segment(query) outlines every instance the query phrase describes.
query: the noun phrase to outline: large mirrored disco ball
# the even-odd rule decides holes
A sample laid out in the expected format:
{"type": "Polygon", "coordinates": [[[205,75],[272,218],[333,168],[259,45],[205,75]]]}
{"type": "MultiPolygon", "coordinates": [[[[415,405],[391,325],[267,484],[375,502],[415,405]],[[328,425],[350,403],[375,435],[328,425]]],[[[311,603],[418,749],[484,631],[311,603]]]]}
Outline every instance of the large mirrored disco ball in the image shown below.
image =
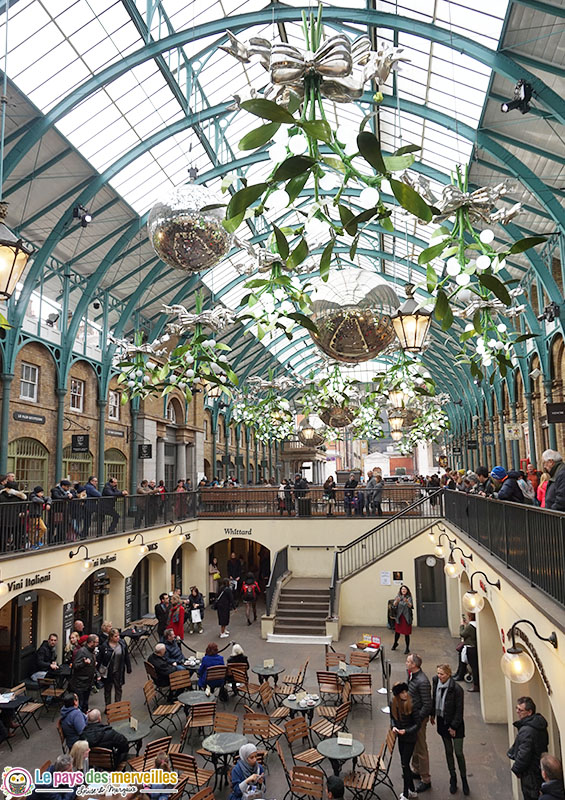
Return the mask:
{"type": "Polygon", "coordinates": [[[339,428],[345,427],[351,423],[358,413],[358,408],[350,407],[343,408],[339,406],[333,406],[319,412],[319,416],[324,423],[330,427],[339,428]]]}
{"type": "Polygon", "coordinates": [[[298,439],[304,446],[311,447],[319,447],[325,440],[325,429],[320,418],[316,415],[310,415],[301,422],[298,432],[298,439]]]}
{"type": "Polygon", "coordinates": [[[318,330],[317,334],[311,333],[312,338],[321,350],[333,359],[346,363],[360,363],[374,358],[386,349],[396,339],[391,317],[399,306],[399,300],[393,288],[378,274],[368,270],[352,268],[339,271],[331,271],[328,284],[316,280],[310,316],[318,330]]]}
{"type": "Polygon", "coordinates": [[[157,201],[149,213],[147,225],[150,242],[158,256],[171,267],[191,273],[196,273],[213,266],[221,260],[230,249],[233,237],[223,228],[224,208],[206,208],[218,203],[217,197],[208,189],[193,182],[173,189],[163,200],[157,201]]]}

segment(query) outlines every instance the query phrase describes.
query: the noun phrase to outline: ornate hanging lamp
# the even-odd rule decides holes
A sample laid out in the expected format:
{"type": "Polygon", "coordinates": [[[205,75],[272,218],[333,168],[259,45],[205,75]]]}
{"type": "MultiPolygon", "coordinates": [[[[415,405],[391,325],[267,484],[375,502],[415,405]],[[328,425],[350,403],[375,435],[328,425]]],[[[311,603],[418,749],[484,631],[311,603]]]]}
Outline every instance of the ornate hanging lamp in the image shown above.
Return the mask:
{"type": "Polygon", "coordinates": [[[405,352],[418,353],[422,352],[431,325],[432,317],[431,311],[418,307],[418,303],[413,296],[414,285],[408,282],[405,287],[406,299],[391,318],[393,326],[401,347],[405,352]]]}

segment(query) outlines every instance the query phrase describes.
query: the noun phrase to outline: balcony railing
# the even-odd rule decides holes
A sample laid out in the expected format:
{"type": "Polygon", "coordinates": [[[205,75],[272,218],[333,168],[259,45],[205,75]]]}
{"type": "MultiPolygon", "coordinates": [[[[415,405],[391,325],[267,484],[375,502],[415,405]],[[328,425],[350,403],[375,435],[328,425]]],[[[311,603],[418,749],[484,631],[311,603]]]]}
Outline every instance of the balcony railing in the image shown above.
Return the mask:
{"type": "Polygon", "coordinates": [[[531,584],[559,603],[565,606],[565,514],[523,504],[499,501],[455,491],[445,491],[445,517],[531,584]]]}

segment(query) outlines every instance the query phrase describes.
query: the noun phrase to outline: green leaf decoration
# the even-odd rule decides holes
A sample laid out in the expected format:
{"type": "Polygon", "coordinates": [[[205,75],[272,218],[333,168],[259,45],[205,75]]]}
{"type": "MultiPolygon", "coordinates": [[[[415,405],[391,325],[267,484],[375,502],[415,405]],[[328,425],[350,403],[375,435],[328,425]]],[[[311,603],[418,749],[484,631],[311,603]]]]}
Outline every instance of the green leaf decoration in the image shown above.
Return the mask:
{"type": "Polygon", "coordinates": [[[473,327],[477,334],[482,334],[482,327],[481,320],[482,314],[480,309],[476,309],[478,310],[474,313],[473,320],[473,327]]]}
{"type": "Polygon", "coordinates": [[[432,220],[432,210],[420,195],[410,186],[394,179],[390,177],[390,182],[393,193],[399,204],[406,210],[413,214],[419,219],[428,222],[432,220]]]}
{"type": "Polygon", "coordinates": [[[350,248],[349,255],[350,259],[353,259],[355,257],[359,242],[359,234],[357,234],[354,239],[352,243],[350,248]]]}
{"type": "Polygon", "coordinates": [[[410,153],[413,153],[421,150],[420,146],[414,144],[410,144],[399,148],[395,151],[394,155],[399,156],[410,153]]]}
{"type": "Polygon", "coordinates": [[[339,159],[335,157],[329,156],[322,156],[321,162],[341,173],[345,173],[346,167],[344,163],[339,159]]]}
{"type": "Polygon", "coordinates": [[[357,144],[359,151],[365,160],[379,172],[383,175],[387,173],[385,162],[384,162],[379,141],[374,134],[368,131],[363,131],[357,135],[357,144]]]}
{"type": "Polygon", "coordinates": [[[527,340],[536,337],[536,334],[532,333],[525,333],[527,334],[522,334],[517,337],[514,341],[514,343],[519,343],[527,340]]]}
{"type": "Polygon", "coordinates": [[[289,249],[288,242],[286,238],[282,232],[277,226],[273,224],[273,228],[278,252],[282,259],[285,260],[288,258],[289,253],[289,249]]]}
{"type": "Polygon", "coordinates": [[[280,127],[280,122],[272,122],[252,130],[243,137],[239,143],[239,149],[243,151],[255,149],[264,145],[272,139],[280,127]]]}
{"type": "Polygon", "coordinates": [[[427,288],[429,293],[433,292],[436,287],[438,278],[437,274],[431,265],[427,266],[426,274],[427,288]]]}
{"type": "Polygon", "coordinates": [[[429,263],[434,259],[440,256],[446,246],[446,242],[441,242],[431,246],[421,251],[418,257],[418,263],[422,266],[429,263]]]}
{"type": "Polygon", "coordinates": [[[287,263],[290,268],[294,268],[303,262],[308,255],[308,246],[306,240],[302,237],[297,247],[293,251],[288,259],[287,263]]]}
{"type": "Polygon", "coordinates": [[[289,124],[293,124],[296,122],[291,113],[276,103],[262,98],[255,98],[241,103],[241,108],[261,118],[270,120],[274,122],[289,124]]]}
{"type": "Polygon", "coordinates": [[[303,327],[315,334],[317,334],[318,330],[314,322],[310,318],[303,314],[299,312],[293,312],[288,314],[288,317],[296,321],[303,327]]]}
{"type": "Polygon", "coordinates": [[[358,225],[371,219],[375,217],[379,214],[379,207],[373,207],[362,212],[356,216],[349,220],[345,226],[346,232],[351,235],[355,235],[358,225]]]}
{"type": "Polygon", "coordinates": [[[354,222],[355,216],[349,208],[339,203],[338,209],[341,222],[344,227],[350,235],[355,235],[357,231],[357,226],[354,222]]]}
{"type": "Polygon", "coordinates": [[[413,155],[407,154],[408,155],[392,156],[384,156],[383,159],[387,172],[392,172],[401,171],[409,168],[414,164],[415,158],[413,155]]]}
{"type": "Polygon", "coordinates": [[[310,136],[326,143],[331,143],[332,133],[331,128],[328,122],[324,120],[317,120],[313,121],[309,121],[300,123],[300,127],[310,136]]]}
{"type": "Polygon", "coordinates": [[[295,177],[309,171],[316,162],[313,158],[302,155],[297,156],[292,156],[279,165],[273,176],[274,181],[278,181],[287,180],[295,177]]]}
{"type": "Polygon", "coordinates": [[[547,237],[541,236],[537,236],[533,237],[529,237],[521,239],[514,243],[509,250],[509,254],[518,254],[547,241],[547,237]]]}
{"type": "Polygon", "coordinates": [[[245,287],[250,289],[259,288],[265,286],[270,282],[266,279],[253,279],[245,283],[245,287]]]}
{"type": "Polygon", "coordinates": [[[394,226],[391,219],[389,215],[386,215],[388,216],[382,218],[380,223],[382,228],[386,230],[387,232],[394,233],[394,226]]]}
{"type": "Polygon", "coordinates": [[[310,175],[309,171],[308,171],[289,180],[285,187],[290,199],[291,203],[299,196],[307,181],[310,175]]]}
{"type": "Polygon", "coordinates": [[[335,243],[335,239],[332,238],[328,244],[325,247],[321,257],[320,264],[319,268],[320,276],[324,282],[327,282],[329,275],[330,266],[333,250],[335,243]]]}
{"type": "Polygon", "coordinates": [[[510,306],[512,302],[511,298],[505,285],[498,278],[493,275],[487,274],[479,274],[479,282],[490,291],[506,306],[510,306]]]}
{"type": "Polygon", "coordinates": [[[435,311],[436,318],[442,323],[442,327],[445,331],[453,324],[453,316],[446,293],[442,290],[439,290],[436,300],[435,311]]]}
{"type": "Polygon", "coordinates": [[[239,227],[243,221],[245,211],[235,216],[230,219],[224,219],[221,224],[228,233],[234,233],[239,227]]]}
{"type": "Polygon", "coordinates": [[[259,183],[248,186],[236,192],[231,198],[226,211],[226,220],[229,220],[241,214],[259,198],[267,188],[267,183],[259,183]]]}

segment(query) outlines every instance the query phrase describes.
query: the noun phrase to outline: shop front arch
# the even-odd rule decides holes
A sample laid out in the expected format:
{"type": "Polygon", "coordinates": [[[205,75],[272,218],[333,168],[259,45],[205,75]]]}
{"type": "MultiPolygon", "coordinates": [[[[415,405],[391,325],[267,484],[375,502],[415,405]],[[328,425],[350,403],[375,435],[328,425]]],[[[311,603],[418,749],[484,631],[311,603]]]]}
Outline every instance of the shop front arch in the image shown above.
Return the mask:
{"type": "Polygon", "coordinates": [[[9,443],[8,450],[7,471],[14,473],[20,488],[25,491],[29,491],[39,484],[48,494],[48,466],[49,452],[43,444],[34,438],[22,437],[9,443]]]}
{"type": "Polygon", "coordinates": [[[207,592],[214,591],[208,570],[208,566],[215,556],[218,560],[219,570],[222,578],[228,578],[228,561],[233,551],[240,560],[242,580],[250,572],[258,579],[263,590],[270,575],[271,555],[271,550],[261,542],[248,536],[233,536],[218,540],[207,548],[207,561],[206,588],[207,592]]]}
{"type": "Polygon", "coordinates": [[[159,553],[151,552],[140,559],[131,576],[132,614],[132,621],[140,620],[152,610],[161,593],[168,590],[167,569],[167,563],[164,557],[159,553]]]}
{"type": "Polygon", "coordinates": [[[104,484],[106,484],[110,477],[115,477],[117,481],[119,490],[127,487],[127,458],[121,451],[116,448],[111,448],[105,451],[104,458],[104,484]]]}
{"type": "Polygon", "coordinates": [[[78,483],[85,485],[90,477],[93,473],[93,455],[91,452],[85,453],[72,453],[72,445],[67,445],[63,450],[63,475],[73,483],[78,483]]]}
{"type": "Polygon", "coordinates": [[[188,566],[187,562],[191,554],[197,551],[192,542],[183,542],[176,550],[171,559],[171,564],[170,568],[171,574],[170,590],[180,589],[182,595],[187,595],[190,590],[188,574],[188,566]]]}
{"type": "Polygon", "coordinates": [[[492,606],[485,596],[484,608],[476,615],[477,629],[477,640],[479,668],[481,709],[484,721],[488,723],[506,723],[507,719],[505,679],[500,667],[500,662],[503,652],[500,627],[497,622],[492,606]]]}

